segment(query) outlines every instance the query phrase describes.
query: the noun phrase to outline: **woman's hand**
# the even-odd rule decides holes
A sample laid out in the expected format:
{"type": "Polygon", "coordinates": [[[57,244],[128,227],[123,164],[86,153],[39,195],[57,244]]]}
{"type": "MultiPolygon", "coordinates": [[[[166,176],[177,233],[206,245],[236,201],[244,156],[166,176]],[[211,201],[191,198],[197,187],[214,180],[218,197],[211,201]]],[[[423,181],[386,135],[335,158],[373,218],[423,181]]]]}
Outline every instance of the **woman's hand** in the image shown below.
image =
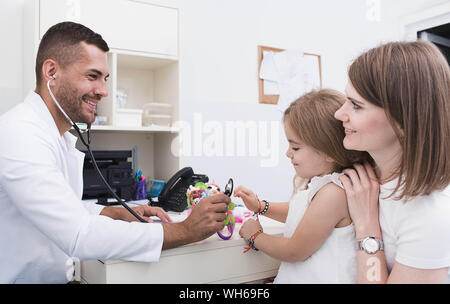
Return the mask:
{"type": "Polygon", "coordinates": [[[247,209],[256,213],[260,210],[260,202],[256,196],[251,190],[246,188],[242,186],[238,186],[234,191],[234,197],[238,197],[242,199],[247,209]]]}
{"type": "Polygon", "coordinates": [[[239,232],[239,234],[247,243],[253,234],[254,235],[258,230],[262,230],[262,227],[259,222],[253,219],[249,219],[245,222],[244,222],[239,232]]]}
{"type": "Polygon", "coordinates": [[[381,238],[381,231],[379,223],[379,192],[380,186],[374,171],[370,164],[365,161],[364,165],[359,164],[355,164],[353,169],[347,169],[343,170],[344,175],[340,176],[339,179],[342,183],[346,193],[349,211],[350,215],[355,226],[356,237],[358,240],[368,236],[372,236],[381,238]]]}

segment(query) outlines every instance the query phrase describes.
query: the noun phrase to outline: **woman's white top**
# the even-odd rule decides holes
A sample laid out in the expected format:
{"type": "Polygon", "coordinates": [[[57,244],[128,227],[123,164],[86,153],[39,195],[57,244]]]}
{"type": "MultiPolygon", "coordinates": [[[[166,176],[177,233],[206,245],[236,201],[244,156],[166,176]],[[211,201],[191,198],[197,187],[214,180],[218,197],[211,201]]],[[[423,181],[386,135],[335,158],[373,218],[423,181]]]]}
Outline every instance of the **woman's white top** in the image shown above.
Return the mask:
{"type": "MultiPolygon", "coordinates": [[[[404,265],[421,269],[436,269],[450,266],[450,185],[442,191],[435,191],[429,195],[418,196],[406,202],[386,198],[394,189],[398,180],[396,179],[380,186],[379,215],[380,223],[384,245],[386,261],[389,273],[392,269],[395,261],[404,265]]],[[[450,284],[450,274],[446,282],[450,284]]]]}
{"type": "MultiPolygon", "coordinates": [[[[357,277],[356,244],[355,233],[353,223],[347,226],[339,228],[335,228],[320,248],[308,258],[304,261],[294,262],[281,262],[277,277],[273,283],[357,283],[357,277]]],[[[328,175],[312,178],[306,189],[299,189],[292,197],[289,203],[289,210],[285,225],[284,237],[288,238],[292,236],[301,220],[315,194],[325,185],[329,183],[333,183],[343,188],[342,184],[338,179],[341,173],[333,173],[328,175]]]]}

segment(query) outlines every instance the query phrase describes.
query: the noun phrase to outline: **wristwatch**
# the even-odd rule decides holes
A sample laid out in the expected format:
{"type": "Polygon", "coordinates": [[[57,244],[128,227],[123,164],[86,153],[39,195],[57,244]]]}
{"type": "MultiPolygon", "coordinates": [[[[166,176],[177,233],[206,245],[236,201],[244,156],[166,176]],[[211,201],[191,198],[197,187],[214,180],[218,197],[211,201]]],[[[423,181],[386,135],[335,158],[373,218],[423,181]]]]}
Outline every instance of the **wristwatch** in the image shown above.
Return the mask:
{"type": "Polygon", "coordinates": [[[358,242],[358,246],[359,250],[362,250],[369,254],[374,254],[379,251],[384,249],[383,241],[378,239],[374,237],[367,237],[362,240],[358,242]]]}

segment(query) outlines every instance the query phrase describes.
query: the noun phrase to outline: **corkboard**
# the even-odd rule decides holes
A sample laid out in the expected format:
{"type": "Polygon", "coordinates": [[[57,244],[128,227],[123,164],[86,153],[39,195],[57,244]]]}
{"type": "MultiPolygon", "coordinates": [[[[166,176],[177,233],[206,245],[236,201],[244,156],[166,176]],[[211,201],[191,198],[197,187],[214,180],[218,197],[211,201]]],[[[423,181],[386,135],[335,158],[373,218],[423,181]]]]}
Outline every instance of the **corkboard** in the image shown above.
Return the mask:
{"type": "MultiPolygon", "coordinates": [[[[272,104],[276,104],[278,103],[279,95],[265,95],[264,92],[264,80],[259,77],[261,65],[263,59],[263,55],[264,51],[282,52],[284,49],[258,45],[258,71],[259,93],[259,103],[272,104]]],[[[318,57],[318,61],[320,80],[320,87],[322,87],[322,83],[321,62],[321,56],[317,54],[307,53],[305,51],[304,55],[307,56],[316,56],[318,57]]]]}

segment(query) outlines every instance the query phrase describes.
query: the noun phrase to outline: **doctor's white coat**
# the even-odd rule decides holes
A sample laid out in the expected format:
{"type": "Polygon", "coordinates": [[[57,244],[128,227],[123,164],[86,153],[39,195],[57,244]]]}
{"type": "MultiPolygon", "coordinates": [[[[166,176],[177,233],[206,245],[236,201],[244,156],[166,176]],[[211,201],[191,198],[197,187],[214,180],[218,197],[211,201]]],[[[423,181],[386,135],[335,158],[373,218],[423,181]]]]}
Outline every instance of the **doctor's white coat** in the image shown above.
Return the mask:
{"type": "Polygon", "coordinates": [[[103,207],[93,204],[88,204],[81,201],[83,184],[82,173],[84,154],[75,148],[77,138],[68,132],[61,136],[48,109],[39,95],[31,91],[24,102],[18,105],[0,117],[0,283],[66,283],[70,277],[65,274],[72,267],[65,264],[71,258],[77,258],[81,260],[98,259],[118,259],[136,261],[154,262],[159,260],[163,239],[163,230],[160,224],[134,222],[129,223],[98,215],[103,207]]]}

